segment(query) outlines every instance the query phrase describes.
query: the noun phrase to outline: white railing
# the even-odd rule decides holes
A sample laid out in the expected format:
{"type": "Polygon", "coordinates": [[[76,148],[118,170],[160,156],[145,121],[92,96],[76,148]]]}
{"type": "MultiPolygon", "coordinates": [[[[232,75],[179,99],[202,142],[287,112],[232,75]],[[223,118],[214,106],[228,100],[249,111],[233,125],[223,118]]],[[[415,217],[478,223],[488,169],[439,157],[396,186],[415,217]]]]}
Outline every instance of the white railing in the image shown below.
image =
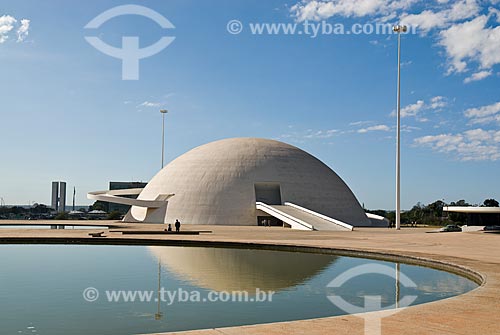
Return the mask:
{"type": "Polygon", "coordinates": [[[269,214],[270,214],[286,223],[291,225],[292,228],[304,230],[314,230],[314,227],[312,225],[305,222],[292,216],[277,209],[271,206],[261,202],[256,202],[256,209],[261,210],[269,214]]]}
{"type": "Polygon", "coordinates": [[[331,218],[322,214],[318,213],[308,209],[295,204],[289,202],[285,202],[284,205],[292,207],[298,209],[307,213],[323,219],[329,222],[340,226],[351,231],[354,230],[354,226],[351,225],[336,219],[331,218]]]}

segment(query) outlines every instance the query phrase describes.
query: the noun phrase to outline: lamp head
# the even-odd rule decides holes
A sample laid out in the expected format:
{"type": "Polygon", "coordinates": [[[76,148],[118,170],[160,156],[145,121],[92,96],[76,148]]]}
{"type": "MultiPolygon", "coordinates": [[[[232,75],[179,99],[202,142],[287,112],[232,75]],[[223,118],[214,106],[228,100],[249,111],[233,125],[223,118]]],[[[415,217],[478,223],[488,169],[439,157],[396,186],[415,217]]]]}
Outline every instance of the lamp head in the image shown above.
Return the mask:
{"type": "Polygon", "coordinates": [[[160,112],[161,113],[166,114],[164,113],[168,113],[168,110],[164,109],[161,109],[160,112]]]}
{"type": "Polygon", "coordinates": [[[407,32],[407,26],[405,25],[396,25],[393,27],[393,31],[399,33],[403,32],[403,33],[407,32]]]}

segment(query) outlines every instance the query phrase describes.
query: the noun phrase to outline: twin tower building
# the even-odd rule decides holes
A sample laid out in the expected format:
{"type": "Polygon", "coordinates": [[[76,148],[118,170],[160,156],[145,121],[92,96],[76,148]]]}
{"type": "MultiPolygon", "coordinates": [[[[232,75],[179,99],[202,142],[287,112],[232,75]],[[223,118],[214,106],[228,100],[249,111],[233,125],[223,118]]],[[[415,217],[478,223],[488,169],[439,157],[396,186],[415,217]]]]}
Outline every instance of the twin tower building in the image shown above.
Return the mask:
{"type": "Polygon", "coordinates": [[[57,181],[53,181],[52,184],[51,208],[58,212],[65,212],[66,210],[66,182],[57,181]]]}

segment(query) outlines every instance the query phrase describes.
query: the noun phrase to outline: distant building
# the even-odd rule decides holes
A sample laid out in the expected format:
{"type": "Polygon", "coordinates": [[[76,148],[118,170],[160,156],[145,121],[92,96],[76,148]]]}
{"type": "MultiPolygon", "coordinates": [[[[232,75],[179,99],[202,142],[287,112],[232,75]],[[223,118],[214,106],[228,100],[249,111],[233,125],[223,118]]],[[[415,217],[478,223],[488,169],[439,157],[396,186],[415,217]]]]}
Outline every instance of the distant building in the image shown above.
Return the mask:
{"type": "Polygon", "coordinates": [[[451,206],[443,207],[443,212],[462,213],[467,215],[467,226],[481,226],[500,225],[500,207],[471,207],[451,206]]]}
{"type": "MultiPolygon", "coordinates": [[[[109,190],[119,190],[128,189],[143,188],[148,184],[144,182],[135,182],[109,182],[109,190]]],[[[112,203],[108,203],[107,210],[108,213],[115,211],[117,211],[122,214],[126,214],[129,210],[131,206],[129,205],[120,204],[112,203]]],[[[136,199],[138,195],[128,195],[127,198],[136,199]]]]}
{"type": "Polygon", "coordinates": [[[58,212],[65,212],[66,210],[66,182],[54,181],[52,184],[51,208],[58,212]]]}

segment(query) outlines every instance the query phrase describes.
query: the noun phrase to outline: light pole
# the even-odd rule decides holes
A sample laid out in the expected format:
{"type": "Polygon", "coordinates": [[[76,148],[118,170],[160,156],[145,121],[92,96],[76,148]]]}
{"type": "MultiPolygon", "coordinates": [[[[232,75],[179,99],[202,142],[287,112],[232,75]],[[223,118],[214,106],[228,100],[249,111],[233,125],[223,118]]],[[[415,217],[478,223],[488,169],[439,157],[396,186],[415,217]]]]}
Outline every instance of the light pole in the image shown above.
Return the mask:
{"type": "Polygon", "coordinates": [[[163,315],[161,311],[161,291],[162,293],[161,286],[161,256],[158,260],[158,292],[157,301],[158,299],[157,308],[157,313],[155,313],[155,320],[161,320],[161,319],[163,315]]]}
{"type": "Polygon", "coordinates": [[[167,111],[169,110],[163,109],[159,111],[162,115],[162,147],[161,164],[161,168],[165,167],[164,166],[164,148],[165,142],[164,138],[165,128],[165,114],[169,112],[167,111]]]}
{"type": "Polygon", "coordinates": [[[398,261],[396,264],[396,285],[395,298],[395,302],[396,308],[399,308],[400,296],[400,264],[398,261]]]}
{"type": "Polygon", "coordinates": [[[401,209],[400,202],[400,133],[401,117],[400,112],[401,108],[400,99],[401,68],[401,33],[405,33],[407,30],[407,26],[403,25],[397,25],[393,27],[393,31],[398,34],[398,67],[397,90],[397,133],[396,140],[397,144],[396,155],[396,206],[395,219],[396,229],[400,231],[400,213],[401,209]]]}

